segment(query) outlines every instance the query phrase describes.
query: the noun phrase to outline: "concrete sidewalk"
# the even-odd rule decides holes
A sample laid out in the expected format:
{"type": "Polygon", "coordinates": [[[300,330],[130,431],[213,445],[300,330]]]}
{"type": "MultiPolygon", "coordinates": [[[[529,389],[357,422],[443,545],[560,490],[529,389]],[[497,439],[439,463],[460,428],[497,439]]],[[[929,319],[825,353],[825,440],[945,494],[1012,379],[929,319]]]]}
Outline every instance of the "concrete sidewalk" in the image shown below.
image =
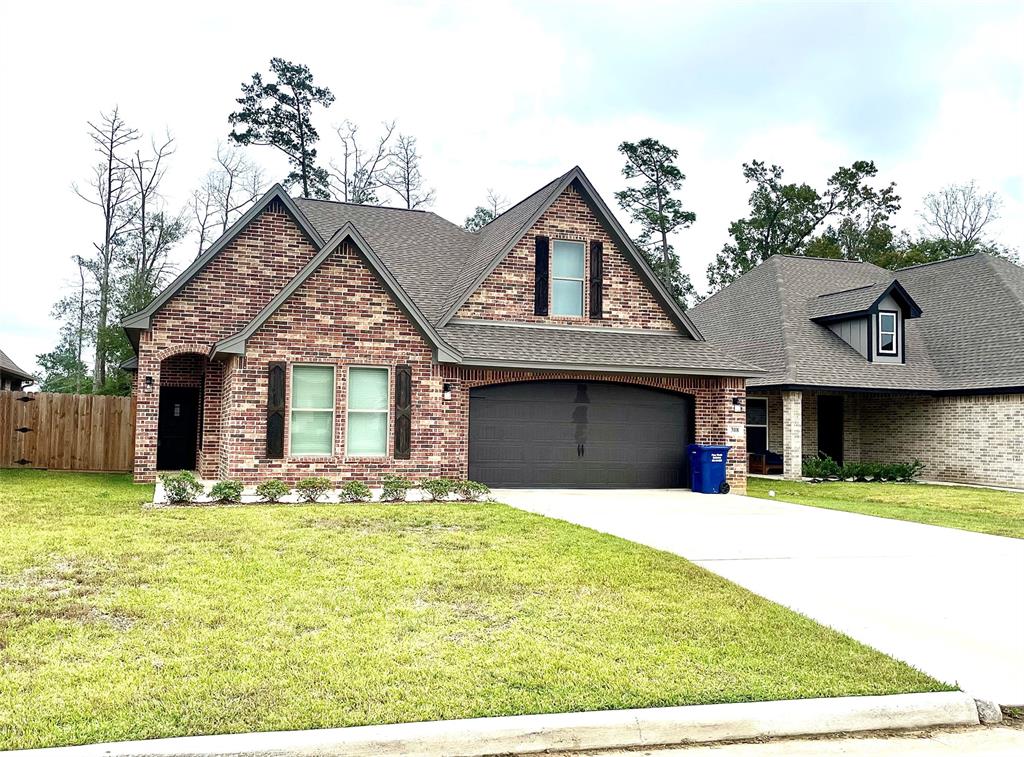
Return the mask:
{"type": "Polygon", "coordinates": [[[953,731],[943,731],[872,737],[855,737],[831,739],[790,739],[759,743],[724,744],[643,750],[561,753],[552,757],[827,757],[838,755],[845,757],[954,757],[961,755],[968,757],[1015,757],[1024,754],[1024,731],[1008,727],[989,728],[953,731]]]}
{"type": "Polygon", "coordinates": [[[732,495],[702,495],[683,490],[498,490],[495,499],[523,509],[594,528],[682,556],[769,599],[799,611],[979,697],[1007,704],[1024,704],[1024,604],[1016,594],[1020,576],[1024,576],[1024,540],[732,495]]]}

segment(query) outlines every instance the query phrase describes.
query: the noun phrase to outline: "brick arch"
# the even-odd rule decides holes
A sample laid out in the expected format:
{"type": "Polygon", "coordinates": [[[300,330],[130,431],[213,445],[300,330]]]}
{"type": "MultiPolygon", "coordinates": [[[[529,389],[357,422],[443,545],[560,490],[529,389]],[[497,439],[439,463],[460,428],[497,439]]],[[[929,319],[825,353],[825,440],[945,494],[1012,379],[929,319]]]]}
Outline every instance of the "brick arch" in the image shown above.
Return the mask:
{"type": "Polygon", "coordinates": [[[157,361],[161,363],[168,358],[181,354],[187,354],[192,353],[207,357],[209,353],[210,349],[209,345],[197,342],[191,343],[180,344],[168,347],[156,353],[155,357],[157,361]]]}

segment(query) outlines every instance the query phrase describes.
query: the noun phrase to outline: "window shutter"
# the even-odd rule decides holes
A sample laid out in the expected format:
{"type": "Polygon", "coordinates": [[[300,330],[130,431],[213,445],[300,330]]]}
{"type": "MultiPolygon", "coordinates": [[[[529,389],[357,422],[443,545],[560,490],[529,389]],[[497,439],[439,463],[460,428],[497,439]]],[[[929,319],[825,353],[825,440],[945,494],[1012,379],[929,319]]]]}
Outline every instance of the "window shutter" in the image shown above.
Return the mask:
{"type": "Polygon", "coordinates": [[[411,455],[411,367],[407,365],[400,365],[395,368],[395,393],[394,458],[399,459],[410,459],[411,455]]]}
{"type": "Polygon", "coordinates": [[[535,241],[536,256],[535,261],[535,292],[534,315],[548,315],[549,283],[549,238],[545,236],[536,236],[535,241]]]}
{"type": "Polygon", "coordinates": [[[279,459],[284,457],[284,431],[286,363],[282,362],[270,362],[268,372],[267,432],[266,441],[266,454],[268,458],[279,459]]]}
{"type": "Polygon", "coordinates": [[[590,299],[589,314],[591,319],[601,319],[603,315],[603,243],[599,240],[591,240],[590,245],[590,299]]]}

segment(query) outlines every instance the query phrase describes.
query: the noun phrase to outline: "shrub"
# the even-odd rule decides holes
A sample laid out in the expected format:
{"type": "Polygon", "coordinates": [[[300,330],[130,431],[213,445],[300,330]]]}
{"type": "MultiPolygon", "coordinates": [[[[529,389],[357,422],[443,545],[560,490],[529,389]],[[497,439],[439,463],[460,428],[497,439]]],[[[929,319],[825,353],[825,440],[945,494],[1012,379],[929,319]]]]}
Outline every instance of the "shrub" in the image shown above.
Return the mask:
{"type": "Polygon", "coordinates": [[[827,456],[822,457],[806,458],[803,462],[803,476],[816,479],[824,479],[832,477],[838,477],[841,472],[840,466],[834,460],[827,456]]]}
{"type": "Polygon", "coordinates": [[[296,485],[296,490],[303,502],[314,503],[331,489],[331,483],[329,479],[322,477],[311,477],[300,480],[296,485]]]}
{"type": "Polygon", "coordinates": [[[340,496],[342,501],[347,502],[366,502],[371,499],[372,493],[369,486],[361,481],[349,481],[342,486],[340,496]]]}
{"type": "Polygon", "coordinates": [[[446,478],[432,478],[421,481],[420,488],[435,501],[442,501],[448,499],[455,489],[456,482],[446,478]]]}
{"type": "Polygon", "coordinates": [[[228,480],[221,480],[214,484],[211,489],[210,494],[211,498],[220,503],[240,503],[243,489],[243,485],[240,481],[228,480]]]}
{"type": "Polygon", "coordinates": [[[490,490],[488,486],[479,482],[466,480],[455,482],[454,489],[461,500],[466,501],[478,501],[485,498],[490,494],[490,490]]]}
{"type": "Polygon", "coordinates": [[[168,501],[172,503],[191,503],[203,492],[203,488],[193,472],[186,471],[170,474],[163,474],[161,478],[168,501]]]}
{"type": "Polygon", "coordinates": [[[382,479],[382,490],[380,498],[382,502],[397,502],[406,500],[408,490],[413,487],[413,482],[406,478],[392,474],[386,474],[382,479]]]}
{"type": "Polygon", "coordinates": [[[276,503],[290,492],[289,488],[285,483],[278,479],[269,479],[259,483],[256,487],[255,492],[259,498],[269,503],[276,503]]]}

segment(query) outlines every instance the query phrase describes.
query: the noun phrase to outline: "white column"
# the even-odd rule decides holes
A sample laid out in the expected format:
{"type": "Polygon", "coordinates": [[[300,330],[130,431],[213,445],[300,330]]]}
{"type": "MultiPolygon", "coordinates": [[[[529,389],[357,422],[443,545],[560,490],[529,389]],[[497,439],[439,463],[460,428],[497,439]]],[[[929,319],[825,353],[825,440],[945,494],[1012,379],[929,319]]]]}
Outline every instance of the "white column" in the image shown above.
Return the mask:
{"type": "Polygon", "coordinates": [[[783,415],[782,421],[783,435],[784,479],[801,479],[802,464],[802,391],[784,391],[782,395],[783,415]]]}

